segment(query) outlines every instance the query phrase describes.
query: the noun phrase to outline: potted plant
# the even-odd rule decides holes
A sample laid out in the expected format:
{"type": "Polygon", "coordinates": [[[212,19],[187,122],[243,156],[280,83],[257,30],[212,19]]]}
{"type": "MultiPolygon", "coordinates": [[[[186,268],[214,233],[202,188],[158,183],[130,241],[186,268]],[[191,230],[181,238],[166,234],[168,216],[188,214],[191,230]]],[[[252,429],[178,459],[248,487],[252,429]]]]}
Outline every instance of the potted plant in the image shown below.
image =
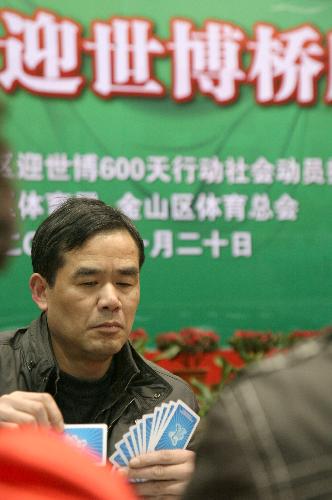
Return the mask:
{"type": "Polygon", "coordinates": [[[248,330],[238,330],[229,341],[229,343],[234,350],[238,353],[245,362],[249,362],[257,360],[268,354],[270,354],[279,348],[280,344],[280,335],[272,332],[264,332],[248,330]]]}
{"type": "Polygon", "coordinates": [[[176,374],[190,382],[193,377],[200,380],[204,379],[207,369],[201,365],[205,353],[216,351],[219,346],[219,337],[215,332],[195,327],[186,327],[177,332],[170,332],[162,333],[156,336],[156,344],[160,354],[153,360],[157,362],[166,359],[178,360],[180,366],[172,371],[176,374]]]}

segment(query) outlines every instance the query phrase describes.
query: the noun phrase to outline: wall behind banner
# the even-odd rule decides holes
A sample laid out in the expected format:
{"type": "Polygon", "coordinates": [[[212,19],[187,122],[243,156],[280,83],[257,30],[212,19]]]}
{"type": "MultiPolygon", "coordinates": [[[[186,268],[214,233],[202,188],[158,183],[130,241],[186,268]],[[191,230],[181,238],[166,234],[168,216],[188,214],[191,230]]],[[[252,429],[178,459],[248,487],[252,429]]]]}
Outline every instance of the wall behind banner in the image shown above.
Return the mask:
{"type": "MultiPolygon", "coordinates": [[[[6,172],[16,179],[17,218],[19,233],[15,234],[8,269],[1,275],[1,330],[26,325],[38,314],[29,294],[28,279],[31,272],[29,249],[33,231],[61,199],[69,195],[89,195],[118,206],[134,219],[146,242],[147,261],[142,270],[142,298],[135,325],[146,329],[153,339],[156,333],[192,325],[217,330],[224,344],[236,328],[281,331],[319,328],[332,323],[332,202],[331,100],[332,96],[332,6],[330,1],[264,0],[228,2],[221,0],[207,0],[194,8],[191,1],[114,0],[83,4],[77,0],[32,2],[13,1],[1,5],[0,49],[3,53],[0,72],[0,98],[7,106],[6,136],[14,151],[6,172]],[[52,31],[64,19],[83,28],[77,48],[83,60],[75,75],[84,78],[76,96],[43,95],[34,85],[48,84],[46,63],[57,57],[38,47],[41,39],[47,48],[46,34],[52,31]],[[115,22],[122,21],[122,34],[112,46],[106,45],[99,87],[96,83],[97,53],[92,21],[116,34],[115,22]],[[9,34],[4,15],[9,7],[20,21],[18,30],[26,30],[36,42],[34,58],[24,50],[24,35],[9,34]],[[263,104],[262,81],[270,77],[272,100],[277,100],[281,88],[287,102],[263,104]],[[123,71],[129,70],[131,87],[113,72],[111,77],[104,67],[118,60],[123,71]],[[148,38],[133,35],[133,20],[152,22],[148,38]],[[223,73],[224,88],[218,78],[219,50],[230,69],[223,73]],[[37,32],[37,11],[57,15],[53,22],[41,21],[37,32]],[[152,57],[141,77],[134,70],[135,61],[148,62],[147,53],[152,57]],[[300,86],[313,93],[312,103],[301,102],[300,86]],[[226,31],[207,34],[213,23],[227,23],[226,31]],[[130,41],[131,47],[141,47],[126,60],[126,45],[130,41]],[[21,62],[21,71],[17,70],[12,58],[21,62]],[[178,29],[182,42],[175,42],[178,29]],[[256,69],[249,65],[255,59],[256,69]]],[[[73,76],[74,55],[67,52],[68,62],[59,59],[53,67],[59,72],[59,82],[73,76]]]]}

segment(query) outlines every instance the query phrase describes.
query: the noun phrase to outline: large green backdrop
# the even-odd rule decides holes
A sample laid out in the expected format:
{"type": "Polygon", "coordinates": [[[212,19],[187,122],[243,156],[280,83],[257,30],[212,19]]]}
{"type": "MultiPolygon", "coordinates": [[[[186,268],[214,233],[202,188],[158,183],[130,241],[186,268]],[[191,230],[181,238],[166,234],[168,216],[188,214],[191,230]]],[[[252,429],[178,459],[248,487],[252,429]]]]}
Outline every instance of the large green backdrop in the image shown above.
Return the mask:
{"type": "Polygon", "coordinates": [[[15,179],[18,234],[14,235],[9,265],[0,278],[1,330],[25,325],[38,314],[29,294],[28,279],[31,272],[29,250],[32,233],[63,196],[86,194],[118,206],[134,219],[146,242],[147,260],[142,271],[142,297],[135,324],[151,334],[193,325],[218,331],[224,344],[236,328],[270,330],[315,329],[332,323],[332,225],[331,221],[332,165],[331,133],[332,127],[332,6],[330,0],[251,0],[208,0],[194,3],[189,0],[119,0],[92,2],[73,1],[16,1],[0,2],[1,100],[7,107],[5,132],[14,154],[4,169],[15,179]],[[53,88],[69,82],[76,88],[63,95],[53,88]],[[76,22],[77,36],[72,35],[76,22]]]}

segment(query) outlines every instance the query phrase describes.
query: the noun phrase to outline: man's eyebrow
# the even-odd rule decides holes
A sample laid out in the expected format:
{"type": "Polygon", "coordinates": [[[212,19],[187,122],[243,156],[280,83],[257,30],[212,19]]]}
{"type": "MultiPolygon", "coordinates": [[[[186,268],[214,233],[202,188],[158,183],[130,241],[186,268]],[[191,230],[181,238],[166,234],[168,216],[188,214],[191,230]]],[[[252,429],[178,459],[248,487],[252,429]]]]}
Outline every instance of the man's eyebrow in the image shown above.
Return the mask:
{"type": "Polygon", "coordinates": [[[81,267],[77,269],[73,275],[73,278],[85,277],[88,276],[95,275],[101,272],[102,271],[98,268],[88,267],[81,267]]]}
{"type": "MultiPolygon", "coordinates": [[[[74,279],[84,277],[94,276],[95,275],[100,274],[104,271],[103,270],[99,268],[89,267],[80,267],[74,272],[73,277],[74,279]]],[[[134,266],[130,266],[121,268],[115,270],[116,273],[121,275],[124,276],[136,276],[140,273],[138,267],[134,266]]]]}
{"type": "Polygon", "coordinates": [[[125,267],[117,269],[116,272],[122,275],[129,276],[137,276],[139,273],[139,269],[135,266],[131,266],[129,267],[125,267]]]}

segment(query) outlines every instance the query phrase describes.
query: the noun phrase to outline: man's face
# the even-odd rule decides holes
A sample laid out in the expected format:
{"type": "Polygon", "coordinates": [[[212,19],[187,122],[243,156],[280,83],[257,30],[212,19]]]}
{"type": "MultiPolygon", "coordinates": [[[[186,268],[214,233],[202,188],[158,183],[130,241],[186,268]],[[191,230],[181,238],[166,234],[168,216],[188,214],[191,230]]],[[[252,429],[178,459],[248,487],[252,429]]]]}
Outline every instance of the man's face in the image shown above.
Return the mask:
{"type": "Polygon", "coordinates": [[[54,287],[46,286],[45,292],[47,317],[55,354],[61,367],[61,359],[65,357],[66,363],[78,363],[83,362],[104,363],[111,359],[113,354],[119,352],[130,334],[140,296],[139,267],[139,254],[135,241],[126,230],[100,233],[88,240],[81,248],[64,253],[64,265],[57,272],[54,287]]]}

